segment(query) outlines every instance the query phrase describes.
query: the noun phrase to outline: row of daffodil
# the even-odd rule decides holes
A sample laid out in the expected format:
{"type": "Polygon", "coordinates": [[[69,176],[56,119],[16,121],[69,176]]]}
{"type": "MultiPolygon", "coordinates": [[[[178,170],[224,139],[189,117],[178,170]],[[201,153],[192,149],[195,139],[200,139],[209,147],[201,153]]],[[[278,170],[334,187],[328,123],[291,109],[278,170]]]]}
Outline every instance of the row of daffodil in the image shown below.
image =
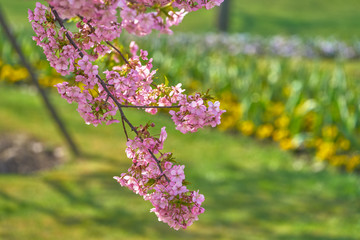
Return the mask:
{"type": "Polygon", "coordinates": [[[194,90],[208,88],[217,94],[227,112],[223,115],[222,124],[218,127],[222,130],[237,131],[248,136],[253,136],[259,139],[269,139],[277,142],[282,149],[287,150],[306,152],[313,154],[314,158],[350,171],[360,168],[360,72],[358,68],[359,61],[339,60],[331,60],[324,58],[310,59],[295,55],[291,57],[257,56],[245,54],[229,54],[225,50],[228,46],[217,45],[207,49],[205,40],[192,41],[193,35],[188,38],[182,33],[181,40],[173,45],[173,38],[179,38],[175,35],[171,38],[154,38],[141,44],[149,43],[150,54],[156,56],[154,64],[170,79],[178,79],[194,90]]]}
{"type": "MultiPolygon", "coordinates": [[[[234,55],[226,53],[220,45],[206,49],[204,41],[191,41],[193,34],[187,40],[186,35],[182,34],[181,41],[172,44],[177,35],[159,38],[155,36],[143,40],[139,39],[141,46],[149,50],[149,55],[154,57],[154,65],[159,68],[159,76],[166,75],[169,80],[185,83],[186,87],[194,90],[208,88],[220,98],[227,112],[223,116],[221,130],[237,131],[247,136],[253,136],[260,139],[270,139],[278,143],[283,150],[305,151],[314,153],[315,159],[323,161],[350,171],[360,168],[360,143],[359,139],[360,127],[360,72],[356,68],[357,62],[344,62],[322,59],[309,59],[294,56],[287,58],[268,56],[253,56],[238,54],[234,55]]],[[[11,61],[7,61],[12,54],[5,52],[0,39],[0,51],[2,59],[0,63],[0,79],[12,82],[26,82],[28,77],[26,69],[11,61]]],[[[41,74],[39,80],[42,85],[51,86],[63,80],[51,70],[46,62],[36,48],[28,47],[29,43],[24,42],[25,48],[33,59],[32,61],[41,74]]],[[[128,44],[125,37],[124,45],[128,44]]]]}
{"type": "MultiPolygon", "coordinates": [[[[0,81],[17,84],[30,84],[29,74],[26,68],[18,64],[13,65],[6,63],[0,59],[0,81]]],[[[37,64],[39,71],[39,69],[43,70],[40,75],[38,79],[40,85],[47,87],[51,87],[58,83],[63,82],[63,79],[55,72],[48,68],[46,61],[42,61],[37,64]]]]}
{"type": "MultiPolygon", "coordinates": [[[[26,55],[27,59],[35,68],[38,75],[38,80],[41,85],[46,86],[52,86],[63,81],[60,77],[49,65],[45,57],[42,53],[40,48],[36,47],[35,42],[31,40],[31,34],[33,33],[28,30],[24,29],[16,30],[16,39],[20,44],[24,54],[26,55]]],[[[18,56],[15,52],[13,48],[11,43],[4,37],[0,37],[0,81],[5,82],[17,84],[30,84],[29,74],[26,68],[20,64],[18,56]]]]}

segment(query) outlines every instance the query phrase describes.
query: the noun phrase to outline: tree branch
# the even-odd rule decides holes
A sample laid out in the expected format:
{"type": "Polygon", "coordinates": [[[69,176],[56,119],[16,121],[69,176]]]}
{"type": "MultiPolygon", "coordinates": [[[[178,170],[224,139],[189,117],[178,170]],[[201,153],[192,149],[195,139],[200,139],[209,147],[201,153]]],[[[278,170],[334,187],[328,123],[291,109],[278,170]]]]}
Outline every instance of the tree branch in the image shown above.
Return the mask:
{"type": "MultiPolygon", "coordinates": [[[[124,122],[126,122],[129,127],[130,127],[132,131],[139,135],[137,129],[131,123],[127,118],[124,113],[122,109],[123,106],[129,107],[131,106],[130,105],[123,105],[119,103],[119,102],[112,93],[111,93],[103,79],[98,75],[96,75],[96,77],[99,81],[99,82],[108,95],[114,102],[118,108],[120,113],[123,126],[126,137],[128,138],[124,122]]],[[[51,6],[50,5],[51,11],[52,11],[54,15],[56,20],[64,30],[66,30],[65,34],[70,43],[78,52],[80,57],[83,58],[84,54],[71,37],[63,23],[63,21],[60,17],[55,9],[51,6]]],[[[169,183],[170,181],[166,175],[165,175],[163,170],[160,164],[161,163],[150,149],[148,149],[148,151],[157,164],[158,167],[161,173],[165,178],[169,183]]],[[[138,108],[157,108],[154,106],[132,106],[131,107],[138,108]]],[[[139,136],[137,136],[142,140],[144,140],[139,136]]]]}
{"type": "MultiPolygon", "coordinates": [[[[131,65],[122,53],[121,51],[108,41],[104,41],[110,46],[121,56],[125,63],[131,67],[131,65]]],[[[85,23],[89,26],[92,32],[95,32],[95,28],[90,24],[90,22],[85,23]]],[[[76,15],[82,20],[84,20],[84,17],[80,15],[76,15]]]]}
{"type": "Polygon", "coordinates": [[[125,63],[131,67],[130,63],[128,61],[124,56],[121,51],[108,41],[105,42],[114,49],[122,58],[125,62],[125,63]]]}

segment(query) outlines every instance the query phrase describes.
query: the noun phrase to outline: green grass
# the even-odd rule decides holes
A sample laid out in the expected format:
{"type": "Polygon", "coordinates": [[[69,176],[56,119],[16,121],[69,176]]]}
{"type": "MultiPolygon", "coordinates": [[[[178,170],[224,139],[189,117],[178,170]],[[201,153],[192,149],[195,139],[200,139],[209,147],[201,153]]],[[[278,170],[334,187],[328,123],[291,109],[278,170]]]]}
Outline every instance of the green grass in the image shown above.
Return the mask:
{"type": "MultiPolygon", "coordinates": [[[[267,36],[279,34],[290,35],[299,35],[308,37],[321,36],[327,37],[332,36],[342,39],[347,39],[358,38],[360,35],[360,16],[358,10],[360,7],[360,2],[356,0],[330,0],[319,0],[315,1],[311,0],[296,1],[288,0],[278,0],[270,2],[266,0],[231,0],[229,28],[230,32],[245,32],[267,36]]],[[[217,8],[210,11],[204,10],[192,13],[185,17],[183,22],[177,29],[181,31],[189,31],[204,32],[216,30],[216,26],[217,8]]]]}
{"type": "MultiPolygon", "coordinates": [[[[121,187],[111,178],[128,168],[130,162],[124,155],[125,141],[119,125],[92,127],[84,124],[75,110],[75,106],[70,105],[56,96],[51,97],[85,155],[80,158],[72,158],[65,164],[49,171],[30,175],[0,175],[0,239],[41,239],[171,239],[341,239],[354,240],[360,238],[359,176],[352,174],[342,173],[330,168],[315,172],[316,167],[289,154],[268,143],[205,129],[195,134],[184,135],[175,131],[167,116],[162,115],[155,118],[158,129],[163,125],[167,126],[169,137],[164,149],[174,152],[177,159],[186,165],[187,179],[192,182],[192,189],[199,189],[206,197],[204,204],[206,211],[195,224],[184,231],[172,231],[165,224],[158,222],[154,214],[149,213],[150,204],[128,190],[121,187]]],[[[37,96],[27,90],[0,85],[0,132],[25,132],[54,145],[62,144],[62,140],[37,96]]],[[[153,118],[152,116],[128,109],[127,113],[131,121],[140,123],[153,118]]]]}
{"type": "MultiPolygon", "coordinates": [[[[274,145],[235,135],[230,135],[206,129],[195,134],[183,135],[175,131],[167,116],[159,116],[155,118],[158,127],[166,125],[170,136],[164,148],[174,152],[177,159],[186,165],[187,179],[192,182],[192,189],[199,189],[206,197],[204,204],[206,211],[195,224],[185,231],[173,231],[164,224],[158,222],[154,214],[149,213],[150,204],[128,190],[120,187],[111,177],[127,170],[130,164],[124,153],[125,141],[119,125],[93,127],[85,125],[73,106],[55,96],[51,96],[84,154],[81,158],[70,157],[67,163],[49,171],[25,176],[15,175],[0,175],[0,239],[55,239],[249,239],[315,239],[322,240],[339,239],[354,240],[360,238],[359,176],[348,174],[329,168],[317,172],[317,164],[309,163],[279,149],[274,145]]],[[[270,7],[266,1],[233,1],[230,28],[232,32],[245,31],[257,34],[301,34],[305,36],[334,35],[342,39],[359,35],[358,0],[349,0],[346,5],[338,0],[328,1],[320,0],[315,3],[308,1],[273,1],[270,7]]],[[[62,138],[49,118],[38,97],[31,92],[0,85],[0,133],[11,132],[24,132],[43,140],[54,146],[63,144],[62,138]]],[[[189,14],[179,28],[173,30],[202,32],[215,30],[216,10],[189,14]]],[[[10,21],[16,26],[27,26],[27,8],[33,8],[34,1],[26,0],[7,1],[0,0],[10,21]]],[[[153,117],[128,109],[130,121],[142,123],[153,117]]]]}
{"type": "MultiPolygon", "coordinates": [[[[4,0],[0,0],[0,6],[3,13],[11,23],[15,26],[23,25],[24,26],[31,28],[31,26],[28,20],[28,13],[27,15],[28,9],[34,10],[33,9],[35,8],[35,4],[37,1],[33,0],[20,0],[12,1],[4,0]]],[[[45,2],[41,0],[37,2],[43,2],[41,3],[45,2]]]]}
{"type": "MultiPolygon", "coordinates": [[[[295,34],[308,37],[321,36],[326,37],[333,36],[340,39],[349,40],[360,37],[360,13],[359,15],[360,3],[358,0],[319,0],[315,1],[311,0],[296,1],[290,0],[278,0],[270,2],[266,0],[231,0],[230,22],[229,27],[230,32],[248,32],[254,34],[267,35],[265,36],[278,34],[291,35],[295,34]]],[[[180,26],[174,27],[174,31],[207,32],[212,31],[216,31],[216,18],[218,14],[218,7],[209,11],[203,10],[188,14],[180,26]]],[[[0,5],[2,5],[10,21],[16,26],[22,25],[29,26],[27,19],[27,8],[33,9],[35,5],[36,0],[18,0],[14,1],[0,0],[0,5]]]]}

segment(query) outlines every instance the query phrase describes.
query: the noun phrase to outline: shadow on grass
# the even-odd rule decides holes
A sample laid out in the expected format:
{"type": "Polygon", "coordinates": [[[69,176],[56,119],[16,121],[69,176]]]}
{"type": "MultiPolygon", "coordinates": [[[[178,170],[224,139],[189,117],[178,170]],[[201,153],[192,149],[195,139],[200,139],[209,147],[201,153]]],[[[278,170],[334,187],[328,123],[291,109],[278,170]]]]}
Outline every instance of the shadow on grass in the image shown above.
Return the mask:
{"type": "Polygon", "coordinates": [[[207,223],[217,226],[225,232],[232,233],[229,237],[235,237],[243,231],[251,233],[262,239],[308,239],[359,239],[354,236],[356,229],[359,229],[360,207],[358,203],[359,191],[357,185],[349,187],[345,182],[326,172],[315,173],[311,172],[298,172],[282,170],[271,171],[267,170],[262,170],[242,172],[241,168],[233,166],[224,169],[226,178],[209,181],[204,174],[198,174],[193,178],[207,198],[204,205],[207,210],[205,214],[207,223]],[[338,229],[333,231],[334,223],[338,229]],[[341,225],[345,230],[339,231],[341,225]]]}
{"type": "MultiPolygon", "coordinates": [[[[36,214],[40,213],[49,216],[67,229],[82,228],[87,228],[90,234],[98,234],[101,228],[110,233],[116,232],[120,228],[131,236],[152,238],[169,239],[191,238],[196,239],[312,239],[325,240],[344,239],[351,240],[360,239],[352,233],[347,233],[347,229],[354,228],[360,217],[360,207],[357,203],[358,190],[354,187],[346,187],[343,181],[326,172],[315,173],[311,172],[298,172],[283,170],[272,171],[264,169],[249,171],[228,163],[226,163],[210,176],[201,172],[192,172],[191,179],[196,185],[188,188],[199,188],[206,197],[204,204],[206,211],[197,223],[187,231],[174,231],[168,228],[166,224],[158,223],[155,214],[147,212],[152,206],[128,190],[121,188],[111,177],[122,171],[108,170],[92,170],[80,173],[77,177],[75,169],[63,176],[48,175],[40,180],[53,195],[60,199],[61,207],[50,203],[44,204],[39,200],[33,200],[31,196],[25,196],[21,199],[10,195],[0,189],[0,201],[8,202],[16,206],[8,209],[2,208],[3,217],[15,215],[25,211],[36,214]],[[339,225],[333,232],[331,228],[334,220],[339,225]]],[[[127,169],[128,165],[124,162],[117,162],[116,168],[127,169]]],[[[104,162],[113,164],[116,159],[108,159],[104,162]]],[[[98,156],[91,156],[91,162],[98,156]]],[[[53,201],[49,198],[42,201],[53,201]]],[[[44,193],[44,198],[49,197],[44,193]]]]}
{"type": "Polygon", "coordinates": [[[359,238],[339,237],[331,237],[321,236],[314,234],[305,234],[298,236],[290,235],[286,235],[277,237],[278,240],[290,240],[288,239],[295,240],[354,240],[359,238]]]}

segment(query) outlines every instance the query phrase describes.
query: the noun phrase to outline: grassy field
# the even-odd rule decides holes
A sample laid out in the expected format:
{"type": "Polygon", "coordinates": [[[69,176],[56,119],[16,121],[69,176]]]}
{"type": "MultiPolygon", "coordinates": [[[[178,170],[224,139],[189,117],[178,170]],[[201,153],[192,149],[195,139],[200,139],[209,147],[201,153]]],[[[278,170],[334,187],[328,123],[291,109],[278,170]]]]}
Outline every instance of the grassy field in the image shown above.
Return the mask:
{"type": "MultiPolygon", "coordinates": [[[[245,32],[262,35],[272,35],[281,34],[285,35],[318,36],[334,36],[341,39],[349,39],[360,36],[360,17],[358,10],[360,7],[360,2],[356,0],[333,0],[329,1],[323,0],[319,0],[315,1],[311,0],[296,1],[288,0],[278,0],[270,2],[266,0],[231,0],[231,4],[229,28],[230,32],[245,32]]],[[[210,11],[201,11],[190,14],[185,18],[183,23],[179,27],[179,31],[214,31],[216,24],[217,8],[210,11]]]]}
{"type": "MultiPolygon", "coordinates": [[[[359,15],[360,3],[358,0],[319,0],[315,1],[311,0],[296,1],[288,0],[278,0],[270,2],[266,0],[231,0],[230,23],[230,32],[248,32],[253,34],[266,35],[274,35],[278,34],[291,35],[295,34],[308,37],[321,36],[327,37],[332,36],[341,39],[349,40],[360,37],[360,13],[359,15]]],[[[215,8],[210,11],[202,10],[188,15],[180,26],[174,28],[174,31],[197,32],[203,32],[216,31],[216,18],[219,10],[215,8]]],[[[9,19],[15,26],[24,25],[28,25],[27,20],[27,8],[33,9],[36,1],[34,0],[18,0],[14,1],[0,0],[0,5],[2,5],[9,19]]]]}
{"type": "MultiPolygon", "coordinates": [[[[66,163],[52,170],[28,175],[0,175],[0,239],[8,240],[107,239],[238,239],[251,240],[256,239],[303,240],[360,240],[359,174],[349,174],[330,167],[325,167],[319,162],[311,162],[302,157],[281,150],[273,143],[207,129],[194,134],[184,135],[176,131],[168,116],[162,115],[155,117],[130,109],[126,113],[132,122],[140,124],[152,119],[157,123],[157,130],[165,124],[169,136],[164,149],[173,152],[176,159],[186,165],[187,180],[192,182],[191,189],[199,189],[206,197],[204,204],[206,211],[195,224],[184,231],[175,231],[157,220],[154,214],[149,212],[151,205],[118,184],[111,178],[127,170],[131,161],[125,157],[125,138],[119,125],[92,127],[85,124],[76,111],[76,106],[68,104],[57,96],[51,95],[53,101],[84,155],[77,158],[66,152],[66,163]]],[[[242,1],[232,0],[230,32],[247,32],[264,35],[283,34],[299,34],[303,36],[333,36],[347,40],[360,36],[359,0],[303,1],[280,0],[269,2],[264,0],[242,1]]],[[[10,87],[0,81],[0,135],[6,133],[26,133],[46,142],[51,146],[65,145],[37,95],[28,89],[10,87]]],[[[33,8],[35,0],[0,0],[0,4],[14,26],[29,29],[27,21],[27,8],[33,8]]],[[[215,30],[216,9],[189,14],[182,25],[173,30],[204,32],[215,30]]],[[[354,67],[356,72],[357,61],[354,67]]]]}
{"type": "MultiPolygon", "coordinates": [[[[360,239],[359,177],[355,175],[338,172],[330,168],[323,170],[315,164],[310,164],[265,142],[256,142],[251,139],[224,134],[207,129],[193,135],[183,135],[175,131],[167,116],[156,117],[157,126],[166,125],[169,132],[169,139],[164,148],[174,152],[177,159],[186,164],[187,179],[193,183],[192,188],[199,189],[206,197],[205,205],[206,211],[195,224],[185,231],[172,231],[164,224],[157,221],[155,215],[149,212],[150,205],[126,189],[121,188],[111,177],[127,169],[130,164],[124,153],[124,137],[118,125],[107,127],[100,126],[96,128],[84,124],[72,106],[54,96],[54,101],[83,152],[83,158],[71,158],[67,163],[50,171],[23,176],[15,175],[0,175],[0,239],[80,239],[261,239],[360,239]]],[[[0,132],[25,132],[53,145],[62,144],[62,140],[36,95],[28,90],[11,88],[1,84],[0,91],[0,132]]],[[[133,110],[127,112],[132,122],[143,122],[152,117],[133,110]]]]}

